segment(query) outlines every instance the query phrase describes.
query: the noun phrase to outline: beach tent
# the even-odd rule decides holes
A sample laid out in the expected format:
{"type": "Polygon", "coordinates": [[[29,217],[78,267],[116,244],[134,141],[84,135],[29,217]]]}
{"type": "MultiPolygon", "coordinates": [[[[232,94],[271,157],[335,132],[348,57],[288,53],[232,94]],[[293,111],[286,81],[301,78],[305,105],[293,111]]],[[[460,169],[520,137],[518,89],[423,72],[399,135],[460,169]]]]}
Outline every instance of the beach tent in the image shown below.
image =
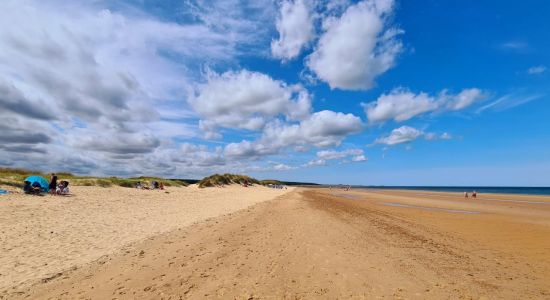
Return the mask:
{"type": "Polygon", "coordinates": [[[49,185],[48,181],[44,178],[40,176],[30,176],[25,179],[25,181],[30,181],[32,186],[35,182],[39,183],[42,190],[42,191],[47,193],[49,190],[49,185]]]}

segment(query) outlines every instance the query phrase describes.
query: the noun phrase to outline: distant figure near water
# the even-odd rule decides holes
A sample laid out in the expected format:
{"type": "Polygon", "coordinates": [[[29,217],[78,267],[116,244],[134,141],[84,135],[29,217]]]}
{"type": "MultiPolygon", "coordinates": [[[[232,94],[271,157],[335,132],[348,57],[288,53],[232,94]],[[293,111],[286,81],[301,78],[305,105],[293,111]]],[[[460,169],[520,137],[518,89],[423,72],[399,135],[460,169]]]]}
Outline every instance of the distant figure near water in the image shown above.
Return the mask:
{"type": "Polygon", "coordinates": [[[478,192],[474,191],[472,193],[472,198],[477,198],[477,193],[478,192]]]}
{"type": "Polygon", "coordinates": [[[469,198],[468,192],[464,192],[464,198],[469,198]]]}

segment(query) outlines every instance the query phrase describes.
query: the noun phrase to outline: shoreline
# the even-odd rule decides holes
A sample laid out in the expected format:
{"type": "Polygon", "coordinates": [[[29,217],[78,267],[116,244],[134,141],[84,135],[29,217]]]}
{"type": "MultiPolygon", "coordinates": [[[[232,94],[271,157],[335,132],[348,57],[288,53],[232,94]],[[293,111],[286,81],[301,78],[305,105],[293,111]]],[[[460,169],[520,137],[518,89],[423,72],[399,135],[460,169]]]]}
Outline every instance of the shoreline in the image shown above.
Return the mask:
{"type": "Polygon", "coordinates": [[[451,193],[462,193],[466,192],[471,193],[474,189],[480,194],[508,195],[521,196],[550,196],[550,187],[508,187],[472,186],[417,186],[419,187],[411,186],[396,187],[364,186],[352,186],[352,189],[358,189],[388,191],[399,191],[418,192],[451,193]],[[520,190],[540,190],[544,191],[537,193],[520,192],[520,190]],[[519,191],[516,193],[505,192],[515,189],[519,191]]]}

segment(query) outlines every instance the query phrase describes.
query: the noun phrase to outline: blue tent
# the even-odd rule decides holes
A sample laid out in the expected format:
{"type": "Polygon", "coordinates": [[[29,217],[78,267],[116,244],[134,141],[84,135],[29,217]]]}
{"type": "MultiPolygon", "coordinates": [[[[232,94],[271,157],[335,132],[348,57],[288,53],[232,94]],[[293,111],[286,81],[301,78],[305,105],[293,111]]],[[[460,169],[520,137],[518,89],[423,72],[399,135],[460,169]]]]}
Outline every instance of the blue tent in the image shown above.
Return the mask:
{"type": "Polygon", "coordinates": [[[30,176],[25,179],[25,181],[30,181],[32,186],[36,181],[39,184],[43,192],[47,193],[49,190],[49,185],[48,181],[44,178],[40,176],[30,176]]]}

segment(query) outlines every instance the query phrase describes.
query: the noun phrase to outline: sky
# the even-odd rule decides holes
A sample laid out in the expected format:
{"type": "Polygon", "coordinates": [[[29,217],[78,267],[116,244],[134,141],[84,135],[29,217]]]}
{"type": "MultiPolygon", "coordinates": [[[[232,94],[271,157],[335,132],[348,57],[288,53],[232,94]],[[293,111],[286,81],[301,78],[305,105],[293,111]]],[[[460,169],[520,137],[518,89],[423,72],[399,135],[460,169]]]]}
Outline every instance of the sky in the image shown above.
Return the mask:
{"type": "Polygon", "coordinates": [[[287,0],[283,1],[193,0],[125,0],[66,1],[6,0],[0,1],[0,166],[71,172],[84,175],[129,176],[150,175],[174,178],[199,178],[216,173],[243,173],[260,178],[333,184],[396,185],[550,186],[550,1],[468,1],[395,1],[391,0],[337,1],[287,0]]]}

